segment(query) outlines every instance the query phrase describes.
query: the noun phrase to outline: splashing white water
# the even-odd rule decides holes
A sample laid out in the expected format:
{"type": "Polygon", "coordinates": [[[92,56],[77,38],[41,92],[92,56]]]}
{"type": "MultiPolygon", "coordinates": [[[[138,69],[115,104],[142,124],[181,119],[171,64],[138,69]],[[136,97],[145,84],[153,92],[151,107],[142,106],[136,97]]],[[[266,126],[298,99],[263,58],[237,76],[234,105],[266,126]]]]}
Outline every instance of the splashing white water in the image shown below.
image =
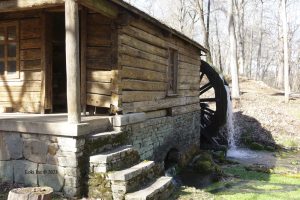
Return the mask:
{"type": "Polygon", "coordinates": [[[237,148],[235,138],[235,129],[232,109],[232,105],[230,95],[230,90],[228,86],[225,86],[225,87],[227,94],[227,120],[226,124],[227,128],[228,136],[229,149],[231,149],[232,150],[237,148]]]}

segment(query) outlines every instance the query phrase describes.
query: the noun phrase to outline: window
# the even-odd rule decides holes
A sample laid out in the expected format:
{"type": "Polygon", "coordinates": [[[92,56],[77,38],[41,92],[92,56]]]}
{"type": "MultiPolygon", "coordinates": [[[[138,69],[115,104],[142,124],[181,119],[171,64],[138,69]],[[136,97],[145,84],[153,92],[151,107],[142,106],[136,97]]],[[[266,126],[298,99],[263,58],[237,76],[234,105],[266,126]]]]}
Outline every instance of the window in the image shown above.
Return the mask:
{"type": "Polygon", "coordinates": [[[6,23],[0,23],[0,75],[3,75],[12,78],[18,78],[19,73],[18,72],[18,27],[17,22],[10,22],[6,23]]]}
{"type": "Polygon", "coordinates": [[[177,94],[177,84],[178,66],[178,51],[177,51],[173,49],[169,49],[169,57],[168,74],[168,89],[167,94],[169,95],[173,95],[177,94]]]}

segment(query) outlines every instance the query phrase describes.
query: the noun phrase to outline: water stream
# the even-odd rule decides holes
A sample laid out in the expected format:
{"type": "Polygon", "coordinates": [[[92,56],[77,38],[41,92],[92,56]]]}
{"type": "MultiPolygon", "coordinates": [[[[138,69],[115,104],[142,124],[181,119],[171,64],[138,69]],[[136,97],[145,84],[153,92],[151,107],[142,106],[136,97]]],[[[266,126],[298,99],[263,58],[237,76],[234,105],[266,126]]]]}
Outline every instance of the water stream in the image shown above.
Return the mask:
{"type": "Polygon", "coordinates": [[[238,131],[239,131],[234,122],[235,122],[234,117],[232,106],[232,103],[230,95],[230,88],[227,86],[225,86],[225,88],[227,92],[227,118],[226,123],[228,134],[228,141],[229,147],[227,153],[227,157],[230,158],[245,158],[243,159],[250,158],[248,159],[257,157],[256,156],[251,150],[243,148],[239,148],[238,145],[238,131]]]}

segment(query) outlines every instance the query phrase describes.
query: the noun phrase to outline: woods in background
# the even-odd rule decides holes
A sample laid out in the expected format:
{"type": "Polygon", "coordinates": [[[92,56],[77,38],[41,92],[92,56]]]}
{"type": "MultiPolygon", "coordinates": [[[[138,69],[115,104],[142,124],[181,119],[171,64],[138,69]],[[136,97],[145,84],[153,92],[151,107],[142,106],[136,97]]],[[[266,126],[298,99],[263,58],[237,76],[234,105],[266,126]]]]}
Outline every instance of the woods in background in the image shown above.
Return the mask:
{"type": "Polygon", "coordinates": [[[239,75],[245,76],[254,79],[263,81],[271,86],[281,89],[286,88],[288,93],[290,88],[292,92],[300,92],[300,32],[299,28],[300,24],[299,17],[300,2],[296,0],[166,0],[162,1],[152,0],[132,0],[129,2],[138,7],[151,15],[194,39],[204,46],[209,49],[211,53],[207,57],[207,61],[212,63],[215,67],[226,76],[231,76],[231,65],[237,65],[239,75]],[[236,41],[236,56],[237,64],[234,64],[232,50],[234,36],[236,41]],[[232,1],[232,24],[230,24],[230,4],[232,1]],[[231,30],[235,33],[230,35],[231,30]]]}

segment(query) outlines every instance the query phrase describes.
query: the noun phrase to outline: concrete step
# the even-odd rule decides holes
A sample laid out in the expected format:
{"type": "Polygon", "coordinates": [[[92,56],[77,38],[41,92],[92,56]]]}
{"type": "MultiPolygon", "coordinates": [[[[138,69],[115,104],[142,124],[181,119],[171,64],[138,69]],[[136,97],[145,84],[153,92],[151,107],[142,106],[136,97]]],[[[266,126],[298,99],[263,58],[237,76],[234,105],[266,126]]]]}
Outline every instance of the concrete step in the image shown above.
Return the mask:
{"type": "Polygon", "coordinates": [[[127,146],[122,146],[114,149],[103,153],[91,156],[89,160],[91,169],[90,170],[91,172],[96,173],[106,173],[110,171],[115,171],[125,169],[134,165],[140,161],[140,157],[138,151],[134,149],[131,145],[125,145],[127,146]]]}
{"type": "Polygon", "coordinates": [[[124,199],[124,196],[126,193],[135,191],[144,186],[148,184],[157,178],[159,175],[160,170],[158,165],[157,164],[156,166],[154,161],[144,161],[127,169],[115,172],[112,172],[108,174],[108,179],[111,180],[111,187],[114,199],[124,199]]]}
{"type": "Polygon", "coordinates": [[[155,182],[149,185],[149,186],[135,192],[131,193],[127,193],[125,196],[125,200],[164,200],[169,198],[172,193],[174,189],[174,187],[172,181],[172,177],[163,177],[165,176],[158,178],[155,182]]]}
{"type": "Polygon", "coordinates": [[[114,131],[99,132],[101,133],[91,134],[88,138],[88,146],[90,151],[90,155],[93,155],[101,153],[101,152],[111,150],[115,148],[123,145],[127,143],[127,135],[125,134],[121,131],[117,131],[113,130],[114,131]]]}

